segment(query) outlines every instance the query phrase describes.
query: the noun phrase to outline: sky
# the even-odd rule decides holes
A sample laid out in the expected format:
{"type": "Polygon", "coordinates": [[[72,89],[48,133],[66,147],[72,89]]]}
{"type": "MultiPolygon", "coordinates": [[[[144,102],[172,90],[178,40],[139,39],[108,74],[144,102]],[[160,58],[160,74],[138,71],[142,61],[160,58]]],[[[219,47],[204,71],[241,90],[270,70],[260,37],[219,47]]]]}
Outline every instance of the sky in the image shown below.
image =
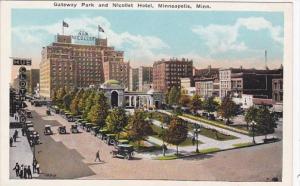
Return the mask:
{"type": "Polygon", "coordinates": [[[33,68],[38,68],[38,64],[40,63],[42,47],[49,45],[54,40],[54,36],[58,33],[62,34],[62,23],[63,19],[70,26],[63,31],[67,35],[75,35],[81,30],[88,32],[92,36],[97,36],[97,26],[99,25],[103,28],[105,32],[100,34],[100,38],[107,38],[109,46],[113,46],[118,50],[124,51],[125,60],[130,61],[131,67],[137,67],[141,65],[152,66],[153,62],[162,59],[167,59],[175,57],[192,59],[196,68],[206,68],[209,64],[213,67],[230,67],[261,68],[265,68],[264,58],[266,49],[268,54],[268,66],[271,68],[279,67],[283,59],[283,36],[284,20],[282,12],[209,11],[173,11],[159,10],[155,11],[139,10],[77,10],[29,9],[14,9],[12,12],[12,54],[16,57],[28,57],[33,59],[33,68]]]}

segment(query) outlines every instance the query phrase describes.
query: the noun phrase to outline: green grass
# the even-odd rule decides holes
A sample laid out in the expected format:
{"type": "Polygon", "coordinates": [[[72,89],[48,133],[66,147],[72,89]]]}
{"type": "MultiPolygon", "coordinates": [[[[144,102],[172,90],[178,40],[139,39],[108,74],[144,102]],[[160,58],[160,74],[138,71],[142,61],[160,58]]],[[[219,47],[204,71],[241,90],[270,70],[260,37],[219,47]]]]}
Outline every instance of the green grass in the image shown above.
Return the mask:
{"type": "Polygon", "coordinates": [[[208,148],[206,149],[200,150],[199,153],[203,154],[212,153],[222,150],[218,148],[208,148]]]}
{"type": "Polygon", "coordinates": [[[237,147],[245,147],[255,145],[251,142],[246,142],[248,143],[241,143],[235,144],[232,146],[237,147]]]}
{"type": "Polygon", "coordinates": [[[183,114],[183,116],[188,118],[203,122],[207,124],[208,124],[218,127],[232,131],[247,135],[251,135],[249,133],[249,131],[237,128],[230,126],[225,125],[223,122],[213,120],[209,120],[201,117],[195,116],[188,114],[183,114]]]}
{"type": "Polygon", "coordinates": [[[162,156],[155,158],[155,160],[172,160],[182,157],[180,154],[178,156],[175,154],[171,155],[162,156]]]}
{"type": "MultiPolygon", "coordinates": [[[[151,136],[157,138],[161,140],[163,139],[158,135],[161,134],[162,130],[161,127],[159,127],[153,124],[152,126],[151,124],[152,130],[153,128],[154,134],[151,136]]],[[[191,146],[193,145],[192,140],[190,137],[186,137],[188,138],[178,146],[180,147],[181,146],[191,146]]],[[[198,144],[202,144],[202,143],[200,140],[198,144]]]]}

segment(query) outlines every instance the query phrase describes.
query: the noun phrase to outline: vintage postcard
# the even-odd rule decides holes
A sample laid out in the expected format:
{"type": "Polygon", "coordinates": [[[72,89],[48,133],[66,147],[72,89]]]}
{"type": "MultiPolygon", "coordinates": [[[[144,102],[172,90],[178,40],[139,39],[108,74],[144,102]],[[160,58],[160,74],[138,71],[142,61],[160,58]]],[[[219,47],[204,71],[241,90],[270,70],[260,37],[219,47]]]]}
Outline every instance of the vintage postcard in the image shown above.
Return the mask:
{"type": "Polygon", "coordinates": [[[90,184],[129,185],[133,184],[190,185],[206,184],[211,185],[292,185],[293,135],[292,127],[293,37],[293,2],[245,2],[123,1],[41,1],[37,2],[7,1],[1,3],[1,143],[1,185],[38,185],[58,183],[62,185],[83,185],[90,184]]]}

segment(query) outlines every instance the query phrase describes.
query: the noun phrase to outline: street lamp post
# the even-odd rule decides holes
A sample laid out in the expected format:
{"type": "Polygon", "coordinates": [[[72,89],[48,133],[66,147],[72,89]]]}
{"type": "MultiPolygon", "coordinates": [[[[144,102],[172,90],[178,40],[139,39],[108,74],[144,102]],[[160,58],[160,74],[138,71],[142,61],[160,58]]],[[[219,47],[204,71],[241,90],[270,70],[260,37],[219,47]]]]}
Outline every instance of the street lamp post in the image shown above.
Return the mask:
{"type": "Polygon", "coordinates": [[[257,143],[255,141],[255,133],[253,132],[255,132],[254,128],[256,123],[253,121],[251,122],[252,126],[252,139],[253,137],[252,142],[253,144],[257,143]]]}
{"type": "Polygon", "coordinates": [[[164,123],[161,123],[161,130],[162,128],[161,136],[163,144],[162,147],[163,152],[163,156],[165,156],[165,149],[166,151],[164,140],[164,123]]]}
{"type": "Polygon", "coordinates": [[[198,149],[199,144],[198,135],[200,131],[200,129],[199,125],[195,124],[194,127],[194,134],[196,137],[196,153],[199,153],[199,147],[198,149]]]}

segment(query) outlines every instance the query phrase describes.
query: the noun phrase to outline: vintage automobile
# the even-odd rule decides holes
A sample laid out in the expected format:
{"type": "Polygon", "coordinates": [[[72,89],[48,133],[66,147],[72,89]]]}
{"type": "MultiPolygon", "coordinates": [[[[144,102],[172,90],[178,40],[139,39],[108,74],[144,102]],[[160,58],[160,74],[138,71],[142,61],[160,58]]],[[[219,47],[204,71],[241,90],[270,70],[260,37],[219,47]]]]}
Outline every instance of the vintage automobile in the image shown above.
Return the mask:
{"type": "Polygon", "coordinates": [[[116,146],[115,145],[115,149],[111,151],[111,153],[113,157],[113,158],[118,157],[123,157],[125,159],[130,160],[134,155],[134,149],[132,145],[126,144],[121,144],[116,146]]]}
{"type": "Polygon", "coordinates": [[[106,140],[107,136],[105,135],[109,133],[110,132],[106,129],[102,129],[98,130],[98,132],[97,137],[101,139],[102,140],[106,140]]]}
{"type": "Polygon", "coordinates": [[[86,132],[90,132],[92,127],[96,124],[91,123],[87,123],[86,122],[85,127],[86,132]]]}
{"type": "Polygon", "coordinates": [[[31,146],[40,144],[40,140],[39,135],[36,131],[32,131],[29,135],[28,138],[30,145],[31,146]]]}
{"type": "Polygon", "coordinates": [[[77,124],[72,124],[70,130],[72,133],[79,133],[78,126],[77,124]]]}
{"type": "Polygon", "coordinates": [[[48,110],[47,108],[46,113],[48,116],[52,114],[51,113],[49,109],[48,110]]]}
{"type": "Polygon", "coordinates": [[[66,134],[66,126],[59,126],[58,129],[59,134],[66,134]]]}
{"type": "Polygon", "coordinates": [[[106,134],[106,143],[109,145],[114,145],[116,142],[116,134],[106,134]]]}
{"type": "Polygon", "coordinates": [[[116,145],[125,144],[129,144],[129,140],[123,139],[118,140],[116,141],[116,145]]]}
{"type": "Polygon", "coordinates": [[[84,129],[85,128],[87,123],[89,123],[85,120],[81,120],[83,121],[79,121],[81,128],[84,129]]]}
{"type": "Polygon", "coordinates": [[[44,132],[45,135],[52,135],[53,133],[53,132],[50,125],[45,125],[44,132]]]}
{"type": "Polygon", "coordinates": [[[91,132],[90,132],[92,135],[97,136],[98,132],[99,132],[100,126],[94,126],[91,128],[91,132]]]}
{"type": "Polygon", "coordinates": [[[27,110],[26,109],[26,114],[27,118],[32,118],[32,115],[31,111],[27,110]]]}

